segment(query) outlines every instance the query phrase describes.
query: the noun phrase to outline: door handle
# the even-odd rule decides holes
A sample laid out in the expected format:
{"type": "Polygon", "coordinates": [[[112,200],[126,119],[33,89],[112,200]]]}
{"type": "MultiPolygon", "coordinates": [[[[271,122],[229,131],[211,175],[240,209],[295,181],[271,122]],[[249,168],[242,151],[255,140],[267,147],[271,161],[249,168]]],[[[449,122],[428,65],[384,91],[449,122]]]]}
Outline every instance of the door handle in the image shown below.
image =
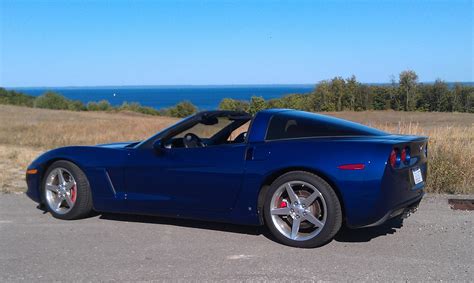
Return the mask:
{"type": "Polygon", "coordinates": [[[255,148],[253,146],[249,146],[246,150],[245,155],[245,160],[248,161],[253,160],[254,150],[255,148]]]}
{"type": "Polygon", "coordinates": [[[271,154],[271,149],[266,146],[256,145],[258,146],[249,146],[246,151],[245,154],[245,160],[248,161],[262,161],[268,159],[271,154]]]}

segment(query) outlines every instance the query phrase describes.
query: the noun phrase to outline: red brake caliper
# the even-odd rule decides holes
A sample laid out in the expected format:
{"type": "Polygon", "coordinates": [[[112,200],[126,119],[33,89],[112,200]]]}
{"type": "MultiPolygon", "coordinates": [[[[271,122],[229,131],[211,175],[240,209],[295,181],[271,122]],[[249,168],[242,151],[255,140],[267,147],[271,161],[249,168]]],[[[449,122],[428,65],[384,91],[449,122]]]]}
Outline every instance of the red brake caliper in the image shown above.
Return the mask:
{"type": "Polygon", "coordinates": [[[71,188],[70,192],[71,194],[71,198],[72,202],[75,202],[76,198],[76,185],[75,185],[71,188]]]}
{"type": "Polygon", "coordinates": [[[286,200],[282,200],[279,205],[280,208],[285,208],[289,205],[288,204],[286,200]]]}

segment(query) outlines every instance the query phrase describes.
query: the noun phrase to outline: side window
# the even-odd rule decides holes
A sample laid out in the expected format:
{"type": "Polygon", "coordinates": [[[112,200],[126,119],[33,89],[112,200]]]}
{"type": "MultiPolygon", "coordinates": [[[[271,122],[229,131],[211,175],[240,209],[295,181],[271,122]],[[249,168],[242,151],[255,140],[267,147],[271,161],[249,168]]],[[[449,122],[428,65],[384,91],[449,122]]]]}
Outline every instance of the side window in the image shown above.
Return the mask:
{"type": "Polygon", "coordinates": [[[319,121],[318,119],[313,119],[309,117],[295,115],[277,114],[272,117],[267,130],[266,139],[267,140],[289,139],[294,138],[315,137],[328,136],[338,136],[363,135],[364,133],[335,123],[319,121]]]}

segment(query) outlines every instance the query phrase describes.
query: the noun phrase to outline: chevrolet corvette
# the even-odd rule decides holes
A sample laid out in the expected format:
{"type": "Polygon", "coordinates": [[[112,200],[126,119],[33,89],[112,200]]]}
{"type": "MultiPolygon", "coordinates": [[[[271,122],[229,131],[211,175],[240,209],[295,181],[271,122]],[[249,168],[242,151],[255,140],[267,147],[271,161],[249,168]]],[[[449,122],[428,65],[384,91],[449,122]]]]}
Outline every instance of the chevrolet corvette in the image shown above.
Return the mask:
{"type": "Polygon", "coordinates": [[[27,194],[32,200],[44,206],[54,217],[67,220],[83,218],[94,212],[121,213],[164,216],[251,225],[265,225],[277,241],[290,246],[308,248],[321,246],[331,241],[343,225],[352,228],[380,225],[390,218],[405,216],[414,211],[422,198],[427,175],[427,137],[390,134],[367,126],[329,116],[287,109],[271,109],[258,112],[254,117],[244,112],[226,111],[206,111],[190,116],[146,139],[140,141],[105,144],[93,146],[71,146],[54,149],[43,154],[31,163],[26,172],[27,194]]]}

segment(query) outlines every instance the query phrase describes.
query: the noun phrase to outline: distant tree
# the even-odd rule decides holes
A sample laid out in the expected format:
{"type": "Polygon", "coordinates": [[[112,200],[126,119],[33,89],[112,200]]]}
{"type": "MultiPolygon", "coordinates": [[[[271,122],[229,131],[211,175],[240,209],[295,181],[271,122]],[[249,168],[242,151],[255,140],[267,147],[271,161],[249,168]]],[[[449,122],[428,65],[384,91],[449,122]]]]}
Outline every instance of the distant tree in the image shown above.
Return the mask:
{"type": "Polygon", "coordinates": [[[453,91],[453,111],[466,112],[474,112],[474,87],[472,86],[464,86],[460,84],[456,84],[453,91]]]}
{"type": "Polygon", "coordinates": [[[334,102],[335,96],[331,88],[331,83],[328,81],[321,81],[316,87],[313,93],[313,97],[310,99],[311,103],[311,108],[317,111],[336,111],[336,106],[334,102]]]}
{"type": "Polygon", "coordinates": [[[430,111],[452,111],[452,101],[451,92],[450,92],[447,84],[443,81],[439,79],[437,79],[433,85],[432,88],[432,93],[430,101],[431,108],[430,111]]]}
{"type": "Polygon", "coordinates": [[[197,113],[198,108],[189,101],[184,101],[179,103],[173,107],[169,108],[169,112],[171,116],[176,117],[186,117],[193,114],[197,113]]]}
{"type": "Polygon", "coordinates": [[[277,99],[274,99],[267,102],[266,108],[287,108],[291,109],[302,110],[311,111],[310,106],[308,103],[308,99],[309,99],[308,95],[302,94],[289,94],[277,99]]]}
{"type": "Polygon", "coordinates": [[[97,104],[99,111],[106,111],[111,110],[112,107],[110,103],[108,103],[110,102],[106,100],[102,100],[97,103],[97,104]]]}
{"type": "Polygon", "coordinates": [[[344,97],[343,96],[342,108],[346,110],[355,110],[356,95],[359,92],[360,84],[357,80],[355,76],[354,75],[352,76],[346,80],[346,91],[344,97]]]}
{"type": "Polygon", "coordinates": [[[35,97],[21,93],[14,91],[9,91],[3,88],[0,88],[0,104],[6,104],[22,106],[33,107],[34,103],[35,97]]]}
{"type": "Polygon", "coordinates": [[[57,109],[68,109],[69,107],[69,100],[67,99],[63,96],[59,94],[54,92],[49,91],[35,99],[34,106],[38,108],[57,109]]]}
{"type": "Polygon", "coordinates": [[[413,110],[410,103],[414,104],[413,103],[415,102],[416,88],[418,81],[418,76],[414,71],[410,70],[406,70],[406,71],[401,72],[399,76],[399,83],[400,93],[403,98],[405,106],[405,111],[413,110]]]}
{"type": "Polygon", "coordinates": [[[420,111],[432,111],[430,110],[431,108],[430,101],[432,93],[432,85],[420,84],[417,86],[419,94],[416,103],[416,109],[420,111]]]}
{"type": "Polygon", "coordinates": [[[230,98],[226,98],[222,99],[218,107],[218,108],[222,110],[241,111],[248,112],[249,110],[249,103],[246,101],[237,100],[230,98]]]}
{"type": "Polygon", "coordinates": [[[453,111],[462,112],[464,111],[463,102],[462,96],[463,88],[461,84],[457,83],[452,91],[453,95],[453,111]]]}
{"type": "Polygon", "coordinates": [[[383,86],[373,86],[372,88],[371,86],[372,98],[372,108],[375,110],[385,110],[390,109],[391,105],[391,87],[383,86]]]}
{"type": "Polygon", "coordinates": [[[330,88],[333,95],[333,99],[332,103],[335,104],[336,111],[342,111],[343,109],[343,105],[342,100],[346,95],[345,80],[341,77],[336,77],[331,80],[330,84],[330,88]]]}
{"type": "Polygon", "coordinates": [[[254,115],[258,112],[266,108],[266,104],[264,99],[260,96],[252,96],[250,100],[249,113],[253,115],[254,115]]]}
{"type": "Polygon", "coordinates": [[[150,107],[141,106],[138,111],[141,113],[148,115],[153,115],[157,116],[162,115],[161,111],[154,108],[150,107]]]}
{"type": "Polygon", "coordinates": [[[371,87],[367,85],[360,85],[359,88],[360,95],[362,102],[362,109],[357,110],[360,111],[368,110],[372,109],[372,98],[371,87]]]}
{"type": "Polygon", "coordinates": [[[270,109],[275,108],[286,108],[285,103],[284,105],[283,99],[277,98],[273,99],[271,99],[266,102],[267,106],[266,107],[270,109]]]}
{"type": "Polygon", "coordinates": [[[467,100],[465,105],[466,111],[466,112],[473,113],[474,113],[474,87],[469,87],[471,88],[468,88],[466,92],[467,92],[467,100]]]}
{"type": "Polygon", "coordinates": [[[462,107],[464,112],[474,113],[474,86],[462,86],[455,89],[458,93],[457,95],[459,96],[461,101],[462,107]]]}
{"type": "Polygon", "coordinates": [[[401,97],[399,91],[399,85],[395,78],[396,77],[392,75],[391,77],[390,84],[390,108],[394,110],[398,111],[402,109],[402,102],[401,97]]]}
{"type": "Polygon", "coordinates": [[[223,98],[219,104],[218,108],[221,110],[235,110],[235,104],[236,100],[229,98],[223,98]]]}
{"type": "Polygon", "coordinates": [[[78,100],[70,100],[68,106],[68,110],[77,111],[83,111],[87,110],[86,106],[80,101],[78,100]]]}
{"type": "Polygon", "coordinates": [[[97,103],[95,102],[88,102],[87,105],[87,107],[86,107],[88,111],[99,111],[99,107],[97,103]]]}

